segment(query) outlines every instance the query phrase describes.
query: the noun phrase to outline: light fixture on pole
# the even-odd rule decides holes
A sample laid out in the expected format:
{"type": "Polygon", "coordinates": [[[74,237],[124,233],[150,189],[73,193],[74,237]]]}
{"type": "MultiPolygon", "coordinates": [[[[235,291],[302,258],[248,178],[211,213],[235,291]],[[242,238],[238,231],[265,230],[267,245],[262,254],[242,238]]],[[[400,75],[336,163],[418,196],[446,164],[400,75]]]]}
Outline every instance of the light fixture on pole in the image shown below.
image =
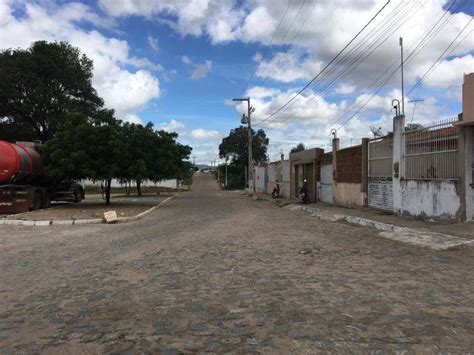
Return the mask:
{"type": "Polygon", "coordinates": [[[404,107],[404,67],[403,48],[403,39],[401,36],[399,39],[399,43],[401,50],[401,87],[402,95],[401,110],[401,114],[404,115],[405,114],[404,107]]]}
{"type": "Polygon", "coordinates": [[[256,109],[250,106],[250,98],[237,98],[232,100],[237,102],[246,101],[247,103],[247,115],[243,114],[242,116],[241,123],[248,125],[248,181],[249,193],[251,194],[255,193],[254,189],[253,178],[253,169],[252,146],[252,140],[251,119],[251,115],[256,109]]]}

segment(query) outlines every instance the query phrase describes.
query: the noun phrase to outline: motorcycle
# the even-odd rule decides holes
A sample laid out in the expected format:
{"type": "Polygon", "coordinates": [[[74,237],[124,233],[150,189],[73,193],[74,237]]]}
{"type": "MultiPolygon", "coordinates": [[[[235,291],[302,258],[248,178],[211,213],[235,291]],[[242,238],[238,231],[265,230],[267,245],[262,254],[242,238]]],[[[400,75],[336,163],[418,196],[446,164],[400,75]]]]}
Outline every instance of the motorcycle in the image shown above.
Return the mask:
{"type": "Polygon", "coordinates": [[[304,183],[302,187],[300,188],[299,193],[300,199],[302,200],[303,204],[308,204],[310,203],[310,199],[308,194],[308,190],[306,186],[306,180],[304,180],[304,183]]]}
{"type": "Polygon", "coordinates": [[[280,185],[277,183],[272,192],[272,198],[279,198],[280,196],[280,185]]]}

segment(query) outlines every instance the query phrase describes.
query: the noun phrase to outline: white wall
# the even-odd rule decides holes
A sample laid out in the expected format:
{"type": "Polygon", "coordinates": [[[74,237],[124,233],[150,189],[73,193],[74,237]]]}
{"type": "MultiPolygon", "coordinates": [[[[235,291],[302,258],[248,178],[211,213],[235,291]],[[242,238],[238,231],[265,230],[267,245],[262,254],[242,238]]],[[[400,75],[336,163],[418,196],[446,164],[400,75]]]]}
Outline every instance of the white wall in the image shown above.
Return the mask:
{"type": "Polygon", "coordinates": [[[266,191],[266,166],[255,166],[255,186],[256,192],[263,193],[267,192],[266,191]]]}
{"type": "Polygon", "coordinates": [[[400,180],[401,196],[401,207],[394,213],[404,214],[408,214],[426,219],[449,220],[454,220],[458,219],[458,211],[461,206],[461,201],[456,188],[457,181],[417,180],[400,180]]]}
{"type": "MultiPolygon", "coordinates": [[[[154,186],[172,188],[177,188],[177,179],[172,179],[168,180],[164,180],[157,182],[148,181],[148,180],[142,182],[142,187],[149,186],[154,186]]],[[[99,186],[101,185],[101,181],[97,181],[95,182],[91,180],[87,179],[86,180],[82,180],[80,183],[84,186],[99,186]]],[[[114,187],[121,187],[123,186],[118,180],[114,179],[113,178],[111,186],[114,187]]],[[[133,181],[131,185],[134,187],[136,186],[135,182],[133,181]]]]}

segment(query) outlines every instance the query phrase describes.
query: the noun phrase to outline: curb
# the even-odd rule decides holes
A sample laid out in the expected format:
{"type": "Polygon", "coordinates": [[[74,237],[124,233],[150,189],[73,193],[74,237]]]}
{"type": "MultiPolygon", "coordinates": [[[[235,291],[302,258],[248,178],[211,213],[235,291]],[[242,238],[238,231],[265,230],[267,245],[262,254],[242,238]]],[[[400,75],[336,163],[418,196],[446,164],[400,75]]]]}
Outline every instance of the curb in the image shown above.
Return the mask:
{"type": "Polygon", "coordinates": [[[422,231],[406,227],[402,227],[395,225],[376,221],[360,217],[340,214],[325,215],[321,213],[320,209],[312,207],[297,205],[293,205],[282,207],[294,211],[301,211],[310,213],[312,217],[316,217],[321,220],[330,222],[345,221],[350,224],[370,227],[379,230],[382,237],[404,243],[437,251],[456,250],[462,249],[466,247],[474,247],[474,240],[468,240],[451,235],[434,232],[422,231]]]}
{"type": "Polygon", "coordinates": [[[139,220],[159,207],[175,198],[177,194],[174,194],[149,209],[134,216],[126,217],[118,217],[117,220],[111,223],[106,223],[103,218],[87,219],[54,220],[39,220],[35,221],[29,220],[10,220],[6,219],[0,220],[0,225],[30,226],[39,226],[62,225],[72,225],[95,224],[106,224],[125,223],[139,220]]]}

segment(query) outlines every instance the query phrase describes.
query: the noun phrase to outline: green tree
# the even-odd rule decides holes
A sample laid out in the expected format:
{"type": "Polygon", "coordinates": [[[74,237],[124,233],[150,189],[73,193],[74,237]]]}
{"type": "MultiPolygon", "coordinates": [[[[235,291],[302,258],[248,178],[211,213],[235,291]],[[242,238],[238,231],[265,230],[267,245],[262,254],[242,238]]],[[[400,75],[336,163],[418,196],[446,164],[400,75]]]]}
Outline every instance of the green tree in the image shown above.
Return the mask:
{"type": "Polygon", "coordinates": [[[123,133],[127,142],[127,150],[122,158],[120,163],[121,167],[119,175],[119,180],[127,185],[132,181],[136,182],[138,196],[142,195],[141,186],[142,180],[150,179],[151,171],[153,169],[152,165],[155,164],[156,154],[157,137],[152,123],[144,125],[125,122],[122,127],[123,133]]]}
{"type": "MultiPolygon", "coordinates": [[[[241,188],[245,186],[245,167],[248,166],[248,127],[241,126],[231,130],[229,136],[223,138],[222,142],[219,146],[219,154],[221,158],[230,157],[230,163],[228,167],[228,188],[241,188]]],[[[264,131],[260,128],[256,133],[252,128],[252,151],[253,161],[258,164],[267,161],[267,151],[269,140],[264,131]]]]}
{"type": "Polygon", "coordinates": [[[64,42],[54,43],[49,43],[45,41],[34,42],[29,49],[8,49],[0,52],[0,118],[0,139],[11,140],[39,140],[46,141],[52,138],[59,129],[65,124],[65,120],[68,115],[76,113],[86,116],[91,116],[103,106],[103,101],[92,86],[92,61],[83,54],[76,48],[64,42]]]}
{"type": "Polygon", "coordinates": [[[304,144],[305,143],[301,142],[299,143],[294,147],[290,150],[290,154],[292,153],[301,152],[299,151],[304,151],[306,149],[304,144]]]}
{"type": "Polygon", "coordinates": [[[66,119],[62,128],[45,146],[44,152],[47,163],[46,173],[52,180],[57,182],[65,180],[79,180],[87,178],[97,181],[105,181],[105,193],[106,205],[110,204],[111,180],[120,176],[122,167],[121,162],[127,152],[127,141],[120,126],[121,122],[115,119],[113,115],[113,110],[103,110],[98,111],[93,117],[86,117],[81,114],[72,114],[66,119]]]}

